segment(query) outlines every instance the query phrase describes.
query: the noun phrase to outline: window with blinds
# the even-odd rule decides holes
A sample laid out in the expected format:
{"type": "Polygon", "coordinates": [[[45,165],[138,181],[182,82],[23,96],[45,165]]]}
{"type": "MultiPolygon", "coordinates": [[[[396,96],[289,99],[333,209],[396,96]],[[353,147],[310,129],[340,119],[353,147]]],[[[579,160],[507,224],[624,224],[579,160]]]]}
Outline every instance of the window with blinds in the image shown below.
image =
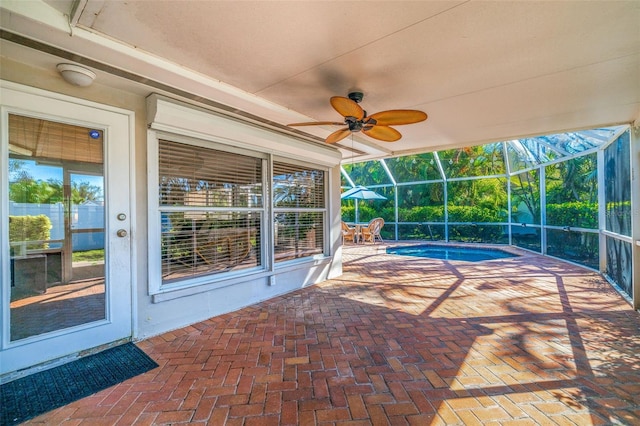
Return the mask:
{"type": "Polygon", "coordinates": [[[325,186],[325,171],[303,166],[275,161],[273,165],[273,202],[275,222],[274,227],[274,260],[278,262],[322,254],[324,250],[324,226],[326,215],[325,186]]]}
{"type": "Polygon", "coordinates": [[[255,268],[263,264],[260,250],[265,211],[263,197],[263,159],[235,153],[159,139],[158,154],[159,207],[161,224],[162,282],[166,284],[194,277],[255,268]]]}

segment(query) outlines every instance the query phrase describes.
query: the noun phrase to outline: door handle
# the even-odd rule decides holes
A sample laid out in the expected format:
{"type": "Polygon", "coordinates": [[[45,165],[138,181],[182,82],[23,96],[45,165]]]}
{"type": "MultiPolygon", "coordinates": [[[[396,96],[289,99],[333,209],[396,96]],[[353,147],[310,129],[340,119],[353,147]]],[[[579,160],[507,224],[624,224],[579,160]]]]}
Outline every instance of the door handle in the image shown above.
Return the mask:
{"type": "Polygon", "coordinates": [[[119,229],[116,233],[117,236],[122,238],[126,237],[128,233],[127,232],[125,229],[119,229]]]}

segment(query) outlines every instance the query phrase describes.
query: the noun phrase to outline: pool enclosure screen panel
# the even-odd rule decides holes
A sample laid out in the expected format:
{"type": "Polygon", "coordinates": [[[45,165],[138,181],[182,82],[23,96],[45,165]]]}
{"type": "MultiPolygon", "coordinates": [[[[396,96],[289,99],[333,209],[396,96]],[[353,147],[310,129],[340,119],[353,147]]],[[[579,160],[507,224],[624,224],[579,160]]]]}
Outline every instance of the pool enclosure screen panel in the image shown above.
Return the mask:
{"type": "Polygon", "coordinates": [[[429,181],[434,180],[441,180],[442,176],[439,170],[433,153],[424,153],[386,159],[385,161],[394,179],[397,183],[429,181]]]}
{"type": "Polygon", "coordinates": [[[500,143],[493,143],[481,146],[469,147],[442,151],[438,153],[445,176],[449,179],[453,178],[483,176],[501,175],[506,173],[503,150],[503,145],[500,143]]]}
{"type": "Polygon", "coordinates": [[[369,162],[349,164],[344,164],[343,167],[351,177],[354,182],[358,182],[358,185],[362,185],[368,187],[375,185],[393,184],[388,174],[379,161],[369,161],[369,162]]]}
{"type": "Polygon", "coordinates": [[[435,183],[422,183],[398,185],[397,190],[398,195],[399,217],[399,221],[404,222],[444,222],[444,182],[437,182],[435,183]]]}
{"type": "Polygon", "coordinates": [[[561,258],[595,269],[599,268],[599,233],[583,232],[573,230],[553,229],[546,229],[547,250],[547,254],[553,256],[561,258]]]}
{"type": "Polygon", "coordinates": [[[637,135],[625,125],[510,140],[478,146],[452,149],[343,165],[342,177],[343,192],[355,185],[363,185],[387,196],[388,200],[356,203],[352,200],[341,200],[342,221],[363,223],[374,217],[385,217],[385,239],[472,242],[508,244],[560,258],[603,272],[630,297],[635,293],[636,306],[639,292],[633,288],[635,238],[632,199],[632,161],[637,162],[637,135]]]}
{"type": "Polygon", "coordinates": [[[633,292],[632,269],[632,244],[612,237],[606,237],[606,272],[609,277],[628,297],[632,297],[633,292]]]}
{"type": "Polygon", "coordinates": [[[604,156],[605,180],[606,221],[605,226],[608,231],[625,236],[631,236],[632,211],[631,210],[631,188],[630,183],[631,179],[630,146],[629,133],[625,132],[618,139],[605,149],[604,156]]]}
{"type": "Polygon", "coordinates": [[[588,155],[582,156],[548,166],[545,169],[546,213],[546,225],[585,228],[598,230],[598,188],[597,153],[588,155]]]}
{"type": "Polygon", "coordinates": [[[606,273],[630,298],[633,294],[632,266],[632,242],[624,240],[631,236],[632,224],[631,187],[629,183],[631,179],[630,146],[630,137],[629,132],[625,132],[615,141],[606,148],[604,153],[605,185],[605,229],[615,235],[606,235],[606,273]]]}

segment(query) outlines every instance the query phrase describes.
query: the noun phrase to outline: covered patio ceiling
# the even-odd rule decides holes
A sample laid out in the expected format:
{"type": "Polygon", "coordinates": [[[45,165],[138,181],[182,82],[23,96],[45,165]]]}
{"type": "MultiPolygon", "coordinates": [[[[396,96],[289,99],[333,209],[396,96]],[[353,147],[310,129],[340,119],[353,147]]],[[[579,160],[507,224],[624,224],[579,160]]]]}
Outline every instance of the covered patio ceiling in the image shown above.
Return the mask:
{"type": "Polygon", "coordinates": [[[393,144],[377,141],[359,133],[336,144],[346,161],[389,157],[640,121],[640,1],[493,2],[485,1],[384,1],[380,2],[338,1],[156,1],[146,1],[52,0],[3,1],[1,5],[2,51],[5,60],[24,61],[55,72],[55,64],[65,60],[87,65],[99,73],[95,84],[105,84],[144,94],[157,92],[193,100],[270,127],[321,142],[336,126],[287,127],[288,122],[341,120],[329,103],[330,96],[345,96],[354,89],[365,93],[361,106],[370,113],[391,109],[419,109],[430,115],[426,122],[397,127],[404,137],[393,144]]]}

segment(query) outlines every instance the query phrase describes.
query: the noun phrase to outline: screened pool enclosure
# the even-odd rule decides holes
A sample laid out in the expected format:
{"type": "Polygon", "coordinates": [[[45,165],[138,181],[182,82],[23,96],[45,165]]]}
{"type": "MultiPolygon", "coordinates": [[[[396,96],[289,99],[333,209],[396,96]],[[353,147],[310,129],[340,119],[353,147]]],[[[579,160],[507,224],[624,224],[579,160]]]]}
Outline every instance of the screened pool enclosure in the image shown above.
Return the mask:
{"type": "Polygon", "coordinates": [[[386,220],[381,236],[386,240],[422,240],[508,244],[573,262],[603,272],[629,299],[633,300],[632,167],[632,133],[627,125],[498,142],[483,145],[342,165],[342,191],[361,185],[384,196],[386,200],[342,200],[342,219],[349,223],[365,223],[376,216],[386,220]]]}

